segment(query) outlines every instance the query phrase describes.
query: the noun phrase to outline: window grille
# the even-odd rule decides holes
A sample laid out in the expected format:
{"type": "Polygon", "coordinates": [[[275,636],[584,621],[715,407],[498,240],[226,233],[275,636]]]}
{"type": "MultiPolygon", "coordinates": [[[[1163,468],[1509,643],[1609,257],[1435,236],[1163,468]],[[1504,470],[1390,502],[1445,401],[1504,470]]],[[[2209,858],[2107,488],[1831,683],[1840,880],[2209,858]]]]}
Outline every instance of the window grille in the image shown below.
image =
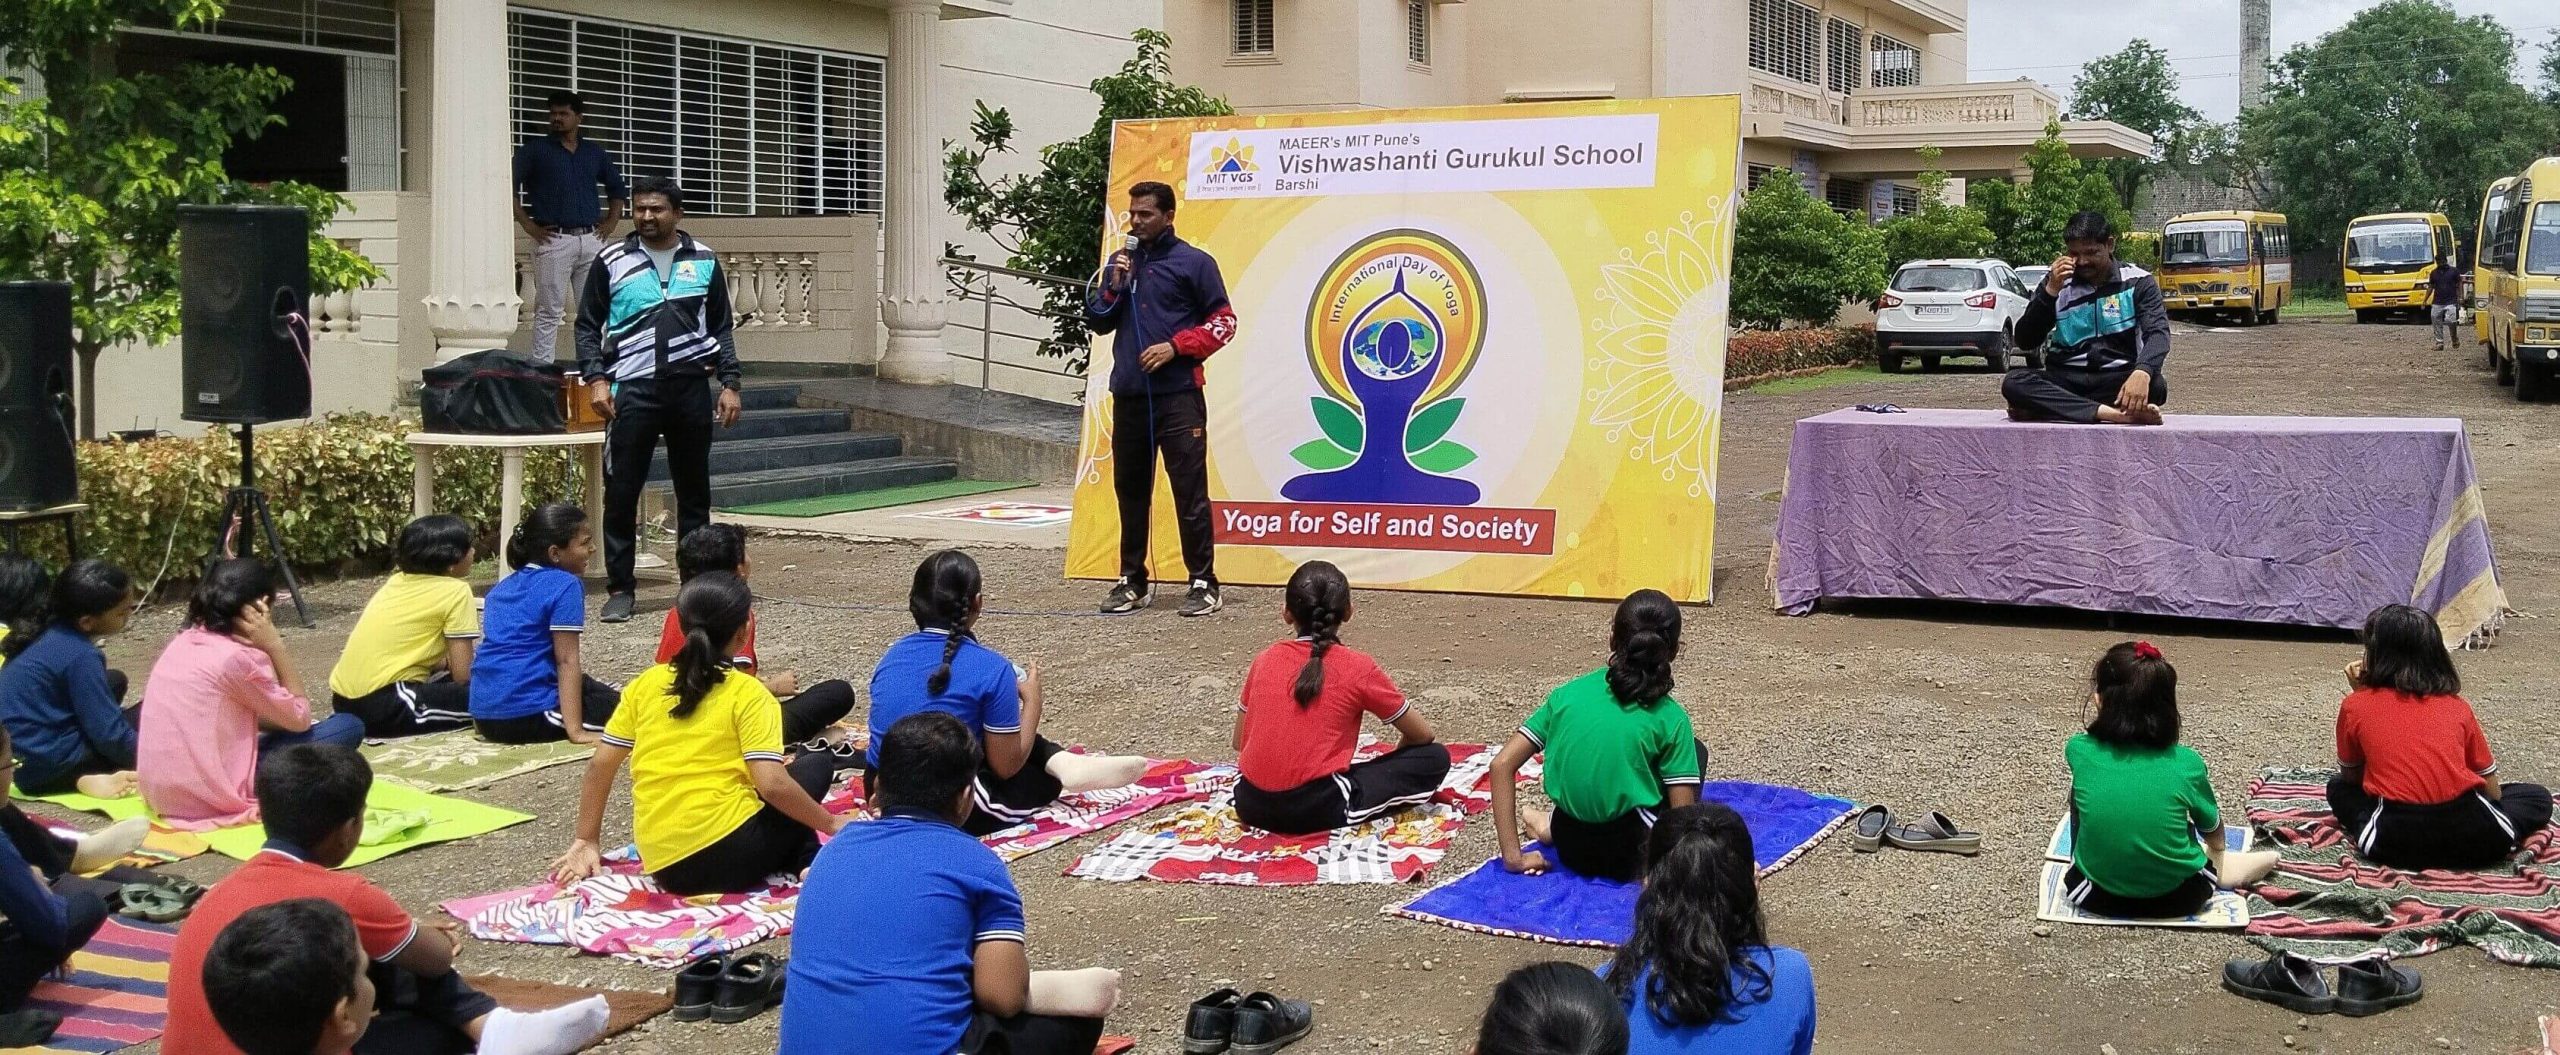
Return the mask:
{"type": "MultiPolygon", "coordinates": [[[[228,0],[219,19],[197,30],[213,36],[380,55],[395,55],[398,49],[398,18],[392,0],[228,0]]],[[[160,19],[145,23],[167,29],[168,20],[160,19]]]]}
{"type": "Polygon", "coordinates": [[[1407,0],[1408,58],[1413,63],[1427,66],[1431,60],[1431,0],[1407,0]]]}
{"type": "Polygon", "coordinates": [[[1274,0],[1233,0],[1233,29],[1232,52],[1238,55],[1271,55],[1276,49],[1273,8],[1274,0]]]}
{"type": "Polygon", "coordinates": [[[1921,82],[1920,52],[1916,47],[1882,34],[1873,34],[1872,39],[1871,65],[1872,69],[1872,85],[1877,88],[1918,86],[1921,82]]]}
{"type": "Polygon", "coordinates": [[[1816,9],[1790,0],[1751,0],[1749,29],[1750,35],[1749,63],[1752,67],[1784,77],[1810,84],[1816,83],[1822,17],[1816,9]]]}
{"type": "Polygon", "coordinates": [[[1745,192],[1755,191],[1770,174],[1775,171],[1775,166],[1760,164],[1746,164],[1745,192]]]}
{"type": "Polygon", "coordinates": [[[1865,58],[1864,33],[1859,27],[1837,18],[1829,20],[1827,30],[1827,85],[1833,92],[1850,93],[1863,87],[1865,58]]]}
{"type": "Polygon", "coordinates": [[[1896,184],[1890,188],[1891,200],[1891,215],[1895,217],[1909,216],[1919,211],[1920,201],[1918,188],[1912,185],[1896,184]]]}
{"type": "Polygon", "coordinates": [[[1864,218],[1868,215],[1870,207],[1869,194],[1869,181],[1836,176],[1828,179],[1825,185],[1825,201],[1835,210],[1855,217],[1864,218]]]}

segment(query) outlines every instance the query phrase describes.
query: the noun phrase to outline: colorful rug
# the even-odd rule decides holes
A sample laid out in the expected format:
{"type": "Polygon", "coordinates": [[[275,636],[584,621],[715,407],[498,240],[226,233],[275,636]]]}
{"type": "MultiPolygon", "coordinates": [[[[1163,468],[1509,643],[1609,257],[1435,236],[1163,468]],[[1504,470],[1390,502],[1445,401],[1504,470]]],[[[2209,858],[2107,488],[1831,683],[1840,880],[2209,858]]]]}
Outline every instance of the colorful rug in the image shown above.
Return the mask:
{"type": "Polygon", "coordinates": [[[2248,935],[2257,945],[2334,963],[2378,954],[2393,957],[2422,955],[2453,944],[2471,943],[2501,963],[2560,968],[2560,837],[2548,828],[2529,837],[2517,857],[2502,867],[2466,872],[2434,870],[2410,872],[2358,860],[2326,801],[2326,783],[2335,770],[2270,768],[2251,786],[2246,812],[2284,857],[2276,873],[2254,891],[2248,935]]]}
{"type": "Polygon", "coordinates": [[[176,927],[147,924],[111,916],[83,949],[72,956],[69,977],[48,978],[36,985],[25,1006],[62,1015],[63,1022],[49,1042],[32,1048],[0,1049],[0,1055],[16,1055],[21,1052],[104,1053],[157,1040],[166,1025],[166,983],[176,927]]]}
{"type": "Polygon", "coordinates": [[[395,780],[431,792],[470,790],[538,770],[589,759],[593,748],[563,741],[520,745],[496,744],[481,739],[469,728],[368,744],[362,750],[378,777],[395,780]]]}
{"type": "Polygon", "coordinates": [[[497,1001],[502,1008],[523,1011],[539,1011],[559,1007],[592,996],[603,996],[611,1010],[602,1034],[579,1050],[588,1050],[671,1009],[674,1001],[670,993],[589,988],[493,975],[467,975],[464,981],[497,1001]]]}
{"type": "MultiPolygon", "coordinates": [[[[389,781],[376,781],[367,798],[369,827],[376,818],[422,818],[424,822],[390,837],[378,830],[373,831],[340,868],[353,868],[411,849],[478,836],[532,820],[532,815],[423,791],[389,781]]],[[[215,851],[238,860],[246,860],[262,847],[267,839],[262,825],[250,824],[194,834],[215,851]]],[[[36,798],[72,809],[103,813],[114,821],[147,814],[139,794],[109,801],[74,793],[36,798]]]]}
{"type": "MultiPolygon", "coordinates": [[[[1404,904],[1381,909],[1385,914],[1445,925],[1463,930],[1565,945],[1615,947],[1629,935],[1639,888],[1637,884],[1577,875],[1557,868],[1538,876],[1512,874],[1496,857],[1404,904]]],[[[1711,781],[1701,785],[1702,798],[1727,804],[1742,815],[1751,833],[1758,875],[1764,878],[1790,864],[1846,823],[1857,807],[1851,800],[1782,786],[1736,781],[1711,781]]]]}
{"type": "Polygon", "coordinates": [[[2071,867],[2067,862],[2047,861],[2042,864],[2038,886],[2038,920],[2071,924],[2165,928],[2235,930],[2248,926],[2250,919],[2250,903],[2244,895],[2231,891],[2219,891],[2197,912],[2187,916],[2171,918],[2131,918],[2107,916],[2084,911],[2069,900],[2065,890],[2065,878],[2071,867]]]}
{"type": "MultiPolygon", "coordinates": [[[[641,872],[635,851],[627,847],[608,856],[607,873],[564,888],[548,882],[442,904],[481,940],[567,945],[586,952],[633,960],[653,967],[674,968],[701,957],[741,948],[790,931],[800,884],[783,876],[765,889],[743,894],[683,898],[666,893],[641,872]]],[[[1222,789],[1231,769],[1186,761],[1154,761],[1146,777],[1128,787],[1066,796],[1026,824],[984,837],[983,841],[1008,862],[1165,805],[1203,798],[1222,789]]],[[[861,808],[858,779],[830,794],[824,804],[833,812],[846,815],[861,808]]]]}
{"type": "MultiPolygon", "coordinates": [[[[1124,831],[1073,864],[1066,875],[1111,882],[1142,881],[1240,885],[1387,884],[1421,881],[1442,858],[1469,816],[1490,807],[1490,769],[1494,750],[1482,744],[1451,744],[1453,767],[1432,802],[1334,832],[1305,836],[1282,836],[1246,826],[1238,819],[1232,805],[1233,767],[1219,766],[1225,787],[1214,798],[1124,831]]],[[[1358,757],[1372,757],[1389,749],[1375,743],[1362,746],[1358,757]]],[[[1534,780],[1539,769],[1534,761],[1519,774],[1522,781],[1534,780]]]]}

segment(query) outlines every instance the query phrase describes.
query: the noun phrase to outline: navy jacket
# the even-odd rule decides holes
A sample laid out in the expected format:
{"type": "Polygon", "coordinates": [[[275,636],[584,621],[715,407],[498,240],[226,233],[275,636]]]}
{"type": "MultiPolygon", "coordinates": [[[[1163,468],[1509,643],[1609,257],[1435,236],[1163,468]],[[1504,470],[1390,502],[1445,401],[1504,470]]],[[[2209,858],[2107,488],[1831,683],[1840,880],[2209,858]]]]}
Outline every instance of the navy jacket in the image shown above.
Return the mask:
{"type": "Polygon", "coordinates": [[[21,760],[19,777],[22,784],[49,784],[94,756],[124,770],[135,766],[137,732],[125,719],[109,683],[104,655],[94,642],[70,625],[53,624],[16,657],[0,666],[0,717],[21,760]]]}
{"type": "Polygon", "coordinates": [[[1182,240],[1170,229],[1137,249],[1127,289],[1108,289],[1108,270],[1088,298],[1084,313],[1093,332],[1114,335],[1108,389],[1115,395],[1163,394],[1201,388],[1205,380],[1202,362],[1233,339],[1236,321],[1218,265],[1207,253],[1182,240]],[[1170,342],[1177,355],[1152,373],[1140,370],[1140,358],[1146,347],[1170,342]]]}

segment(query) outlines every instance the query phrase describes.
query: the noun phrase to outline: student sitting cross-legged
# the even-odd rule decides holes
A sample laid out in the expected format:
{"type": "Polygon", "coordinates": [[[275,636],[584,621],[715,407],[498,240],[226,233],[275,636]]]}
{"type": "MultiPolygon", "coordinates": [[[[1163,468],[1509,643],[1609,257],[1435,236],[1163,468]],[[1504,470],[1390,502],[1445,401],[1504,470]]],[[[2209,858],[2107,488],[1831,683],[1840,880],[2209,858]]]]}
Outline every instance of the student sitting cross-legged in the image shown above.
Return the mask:
{"type": "Polygon", "coordinates": [[[820,833],[834,834],[845,821],[820,806],[832,779],[832,755],[808,751],[785,765],[784,746],[810,737],[842,716],[850,701],[800,698],[780,704],[755,677],[730,666],[751,620],[752,596],[745,582],[729,572],[700,575],[681,589],[676,606],[687,641],[671,662],[647,669],[628,684],[585,774],[576,838],[552,868],[555,881],[565,884],[583,879],[599,870],[602,815],[616,775],[627,759],[631,765],[634,831],[643,866],[665,890],[680,895],[743,892],[763,887],[773,875],[803,871],[817,851],[820,833]]]}
{"type": "Polygon", "coordinates": [[[142,797],[152,813],[168,826],[182,830],[209,830],[255,821],[259,812],[253,784],[258,758],[287,746],[318,742],[357,748],[365,737],[362,722],[339,713],[315,719],[307,700],[296,691],[294,668],[270,612],[271,575],[263,561],[235,557],[215,563],[199,582],[187,607],[186,625],[163,651],[146,684],[145,699],[155,719],[140,730],[137,767],[142,797]]]}
{"type": "Polygon", "coordinates": [[[1116,970],[1032,971],[1023,904],[1003,861],[958,825],[973,810],[973,786],[982,764],[974,731],[946,713],[924,712],[901,719],[875,740],[878,819],[848,826],[821,851],[800,897],[780,1028],[781,1055],[883,1052],[1037,1055],[1090,1055],[1118,998],[1120,975],[1116,970]]]}
{"type": "Polygon", "coordinates": [[[2365,656],[2346,670],[2351,692],[2342,700],[2336,724],[2336,748],[2343,769],[2326,793],[2336,816],[2361,856],[2371,861],[2409,869],[2474,869],[2498,864],[2514,853],[2524,838],[2548,826],[2554,812],[2551,792],[2540,784],[2501,782],[2481,724],[2460,691],[2460,680],[2435,620],[2425,612],[2403,604],[2374,610],[2364,629],[2365,656]]]}
{"type": "Polygon", "coordinates": [[[483,610],[484,638],[475,656],[468,691],[469,710],[480,737],[497,743],[594,742],[614,711],[619,691],[583,673],[581,642],[586,619],[582,575],[593,553],[594,536],[583,509],[567,503],[550,503],[529,511],[506,544],[506,560],[515,571],[488,592],[483,610]]]}
{"type": "Polygon", "coordinates": [[[329,678],[334,710],[362,719],[369,737],[388,738],[466,727],[471,720],[469,682],[481,623],[477,603],[467,579],[476,553],[470,524],[457,516],[433,515],[411,521],[397,538],[397,570],[366,603],[329,678]]]}
{"type": "Polygon", "coordinates": [[[2081,909],[2098,915],[2135,919],[2181,918],[2203,909],[2217,891],[2260,881],[2277,865],[2274,851],[2226,852],[2222,821],[2202,757],[2179,741],[2176,669],[2149,642],[2125,642],[2112,647],[2096,663],[2091,678],[2092,720],[2064,748],[2071,784],[2072,864],[2064,879],[2066,896],[2081,909]]]}
{"type": "Polygon", "coordinates": [[[1603,970],[1623,1004],[1632,1036],[1630,1055],[1714,1052],[1736,1055],[1804,1055],[1811,1052],[1816,1023],[1814,985],[1809,963],[1799,950],[1769,945],[1758,894],[1753,843],[1741,816],[1720,802],[1702,802],[1668,811],[1659,818],[1641,850],[1646,864],[1632,935],[1603,970]]]}
{"type": "MultiPolygon", "coordinates": [[[[746,532],[736,524],[714,522],[690,532],[680,541],[676,558],[680,584],[706,573],[725,572],[750,581],[752,564],[746,554],[746,532]]],[[[856,697],[850,683],[836,678],[802,688],[796,673],[789,670],[768,673],[761,667],[756,648],[756,624],[751,617],[741,646],[731,660],[732,668],[756,676],[777,698],[811,697],[813,706],[849,713],[856,697]]],[[[655,661],[669,663],[683,646],[685,637],[675,609],[668,610],[655,661]]]]}
{"type": "Polygon", "coordinates": [[[932,710],[957,717],[981,742],[984,767],[974,784],[973,808],[962,824],[972,834],[986,835],[1023,823],[1067,791],[1090,791],[1127,785],[1145,774],[1143,757],[1071,754],[1038,733],[1043,708],[1038,667],[1019,670],[1007,658],[976,640],[974,626],[984,610],[983,582],[976,562],[957,549],[933,553],[917,568],[908,604],[919,631],[894,642],[878,662],[870,682],[869,764],[877,766],[879,745],[888,728],[907,716],[932,710]]]}
{"type": "Polygon", "coordinates": [[[53,579],[42,618],[13,622],[0,652],[8,658],[0,670],[0,717],[21,754],[16,787],[32,795],[77,791],[102,798],[118,798],[133,791],[140,706],[123,707],[128,681],[122,672],[109,669],[96,639],[123,632],[136,603],[127,573],[115,565],[93,558],[75,562],[53,579]]]}
{"type": "Polygon", "coordinates": [[[1687,712],[1672,697],[1672,665],[1679,653],[1682,616],[1676,603],[1657,590],[1640,590],[1623,600],[1614,615],[1607,666],[1557,688],[1508,741],[1492,763],[1492,808],[1502,860],[1510,871],[1538,875],[1550,866],[1544,855],[1522,850],[1521,830],[1546,843],[1564,868],[1584,876],[1632,881],[1642,875],[1644,840],[1662,810],[1695,803],[1707,749],[1694,736],[1687,712]],[[1545,755],[1544,787],[1557,809],[1551,814],[1523,813],[1517,808],[1516,774],[1533,754],[1545,755]]]}
{"type": "Polygon", "coordinates": [[[1351,590],[1344,575],[1329,562],[1312,561],[1298,567],[1287,585],[1285,618],[1297,636],[1271,645],[1253,661],[1245,683],[1234,735],[1241,778],[1233,795],[1237,814],[1246,824],[1285,835],[1325,832],[1430,800],[1452,763],[1448,747],[1435,742],[1432,728],[1372,658],[1339,642],[1339,630],[1352,616],[1351,590]],[[1397,750],[1367,762],[1352,763],[1364,713],[1392,724],[1403,738],[1397,750]]]}
{"type": "MultiPolygon", "coordinates": [[[[87,888],[76,875],[66,876],[65,868],[85,846],[57,838],[5,800],[0,803],[0,891],[0,1013],[15,1011],[43,978],[64,964],[102,925],[109,912],[101,893],[87,888]]],[[[4,800],[15,768],[5,727],[0,727],[0,800],[4,800]]],[[[141,840],[131,825],[144,822],[139,819],[117,827],[129,838],[104,859],[110,862],[141,840]]],[[[105,863],[91,859],[82,864],[105,863]]]]}
{"type": "Polygon", "coordinates": [[[360,874],[335,870],[360,844],[372,774],[366,760],[352,748],[306,743],[271,753],[260,763],[257,790],[269,839],[260,852],[206,892],[178,932],[169,964],[164,1055],[207,1055],[359,1052],[365,1055],[456,1055],[476,1049],[483,1055],[566,1055],[601,1032],[607,1012],[600,997],[544,1012],[509,1012],[463,981],[452,965],[460,943],[457,923],[425,927],[360,874]],[[353,943],[344,930],[315,926],[307,915],[268,933],[255,957],[232,945],[229,928],[258,909],[300,899],[321,900],[352,923],[353,943]],[[340,1002],[353,996],[361,969],[380,1017],[353,1015],[337,1031],[328,1026],[340,1002]],[[325,976],[290,972],[278,979],[279,962],[322,954],[337,968],[325,976]],[[244,1024],[258,1026],[237,1046],[232,1037],[244,1024]],[[216,1011],[212,995],[222,994],[227,1010],[216,1011]]]}

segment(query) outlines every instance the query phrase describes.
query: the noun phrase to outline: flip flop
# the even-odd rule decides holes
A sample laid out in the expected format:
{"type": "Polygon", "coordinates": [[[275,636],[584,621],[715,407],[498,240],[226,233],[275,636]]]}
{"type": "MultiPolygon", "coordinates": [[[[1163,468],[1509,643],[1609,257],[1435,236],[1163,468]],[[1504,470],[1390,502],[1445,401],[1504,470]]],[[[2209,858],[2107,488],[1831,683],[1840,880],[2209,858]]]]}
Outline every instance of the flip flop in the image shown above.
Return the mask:
{"type": "Polygon", "coordinates": [[[1893,817],[1888,807],[1876,803],[1867,807],[1858,814],[1853,823],[1851,844],[1854,851],[1864,853],[1878,852],[1883,846],[1885,835],[1893,827],[1893,817]]]}
{"type": "Polygon", "coordinates": [[[120,906],[117,911],[121,915],[153,923],[163,924],[175,922],[189,914],[191,906],[176,893],[155,883],[133,883],[122,887],[119,892],[120,906]]]}
{"type": "Polygon", "coordinates": [[[1906,850],[1974,855],[1981,849],[1982,837],[1980,833],[1964,831],[1942,812],[1931,811],[1921,824],[1888,827],[1883,836],[1884,844],[1906,850]]]}

